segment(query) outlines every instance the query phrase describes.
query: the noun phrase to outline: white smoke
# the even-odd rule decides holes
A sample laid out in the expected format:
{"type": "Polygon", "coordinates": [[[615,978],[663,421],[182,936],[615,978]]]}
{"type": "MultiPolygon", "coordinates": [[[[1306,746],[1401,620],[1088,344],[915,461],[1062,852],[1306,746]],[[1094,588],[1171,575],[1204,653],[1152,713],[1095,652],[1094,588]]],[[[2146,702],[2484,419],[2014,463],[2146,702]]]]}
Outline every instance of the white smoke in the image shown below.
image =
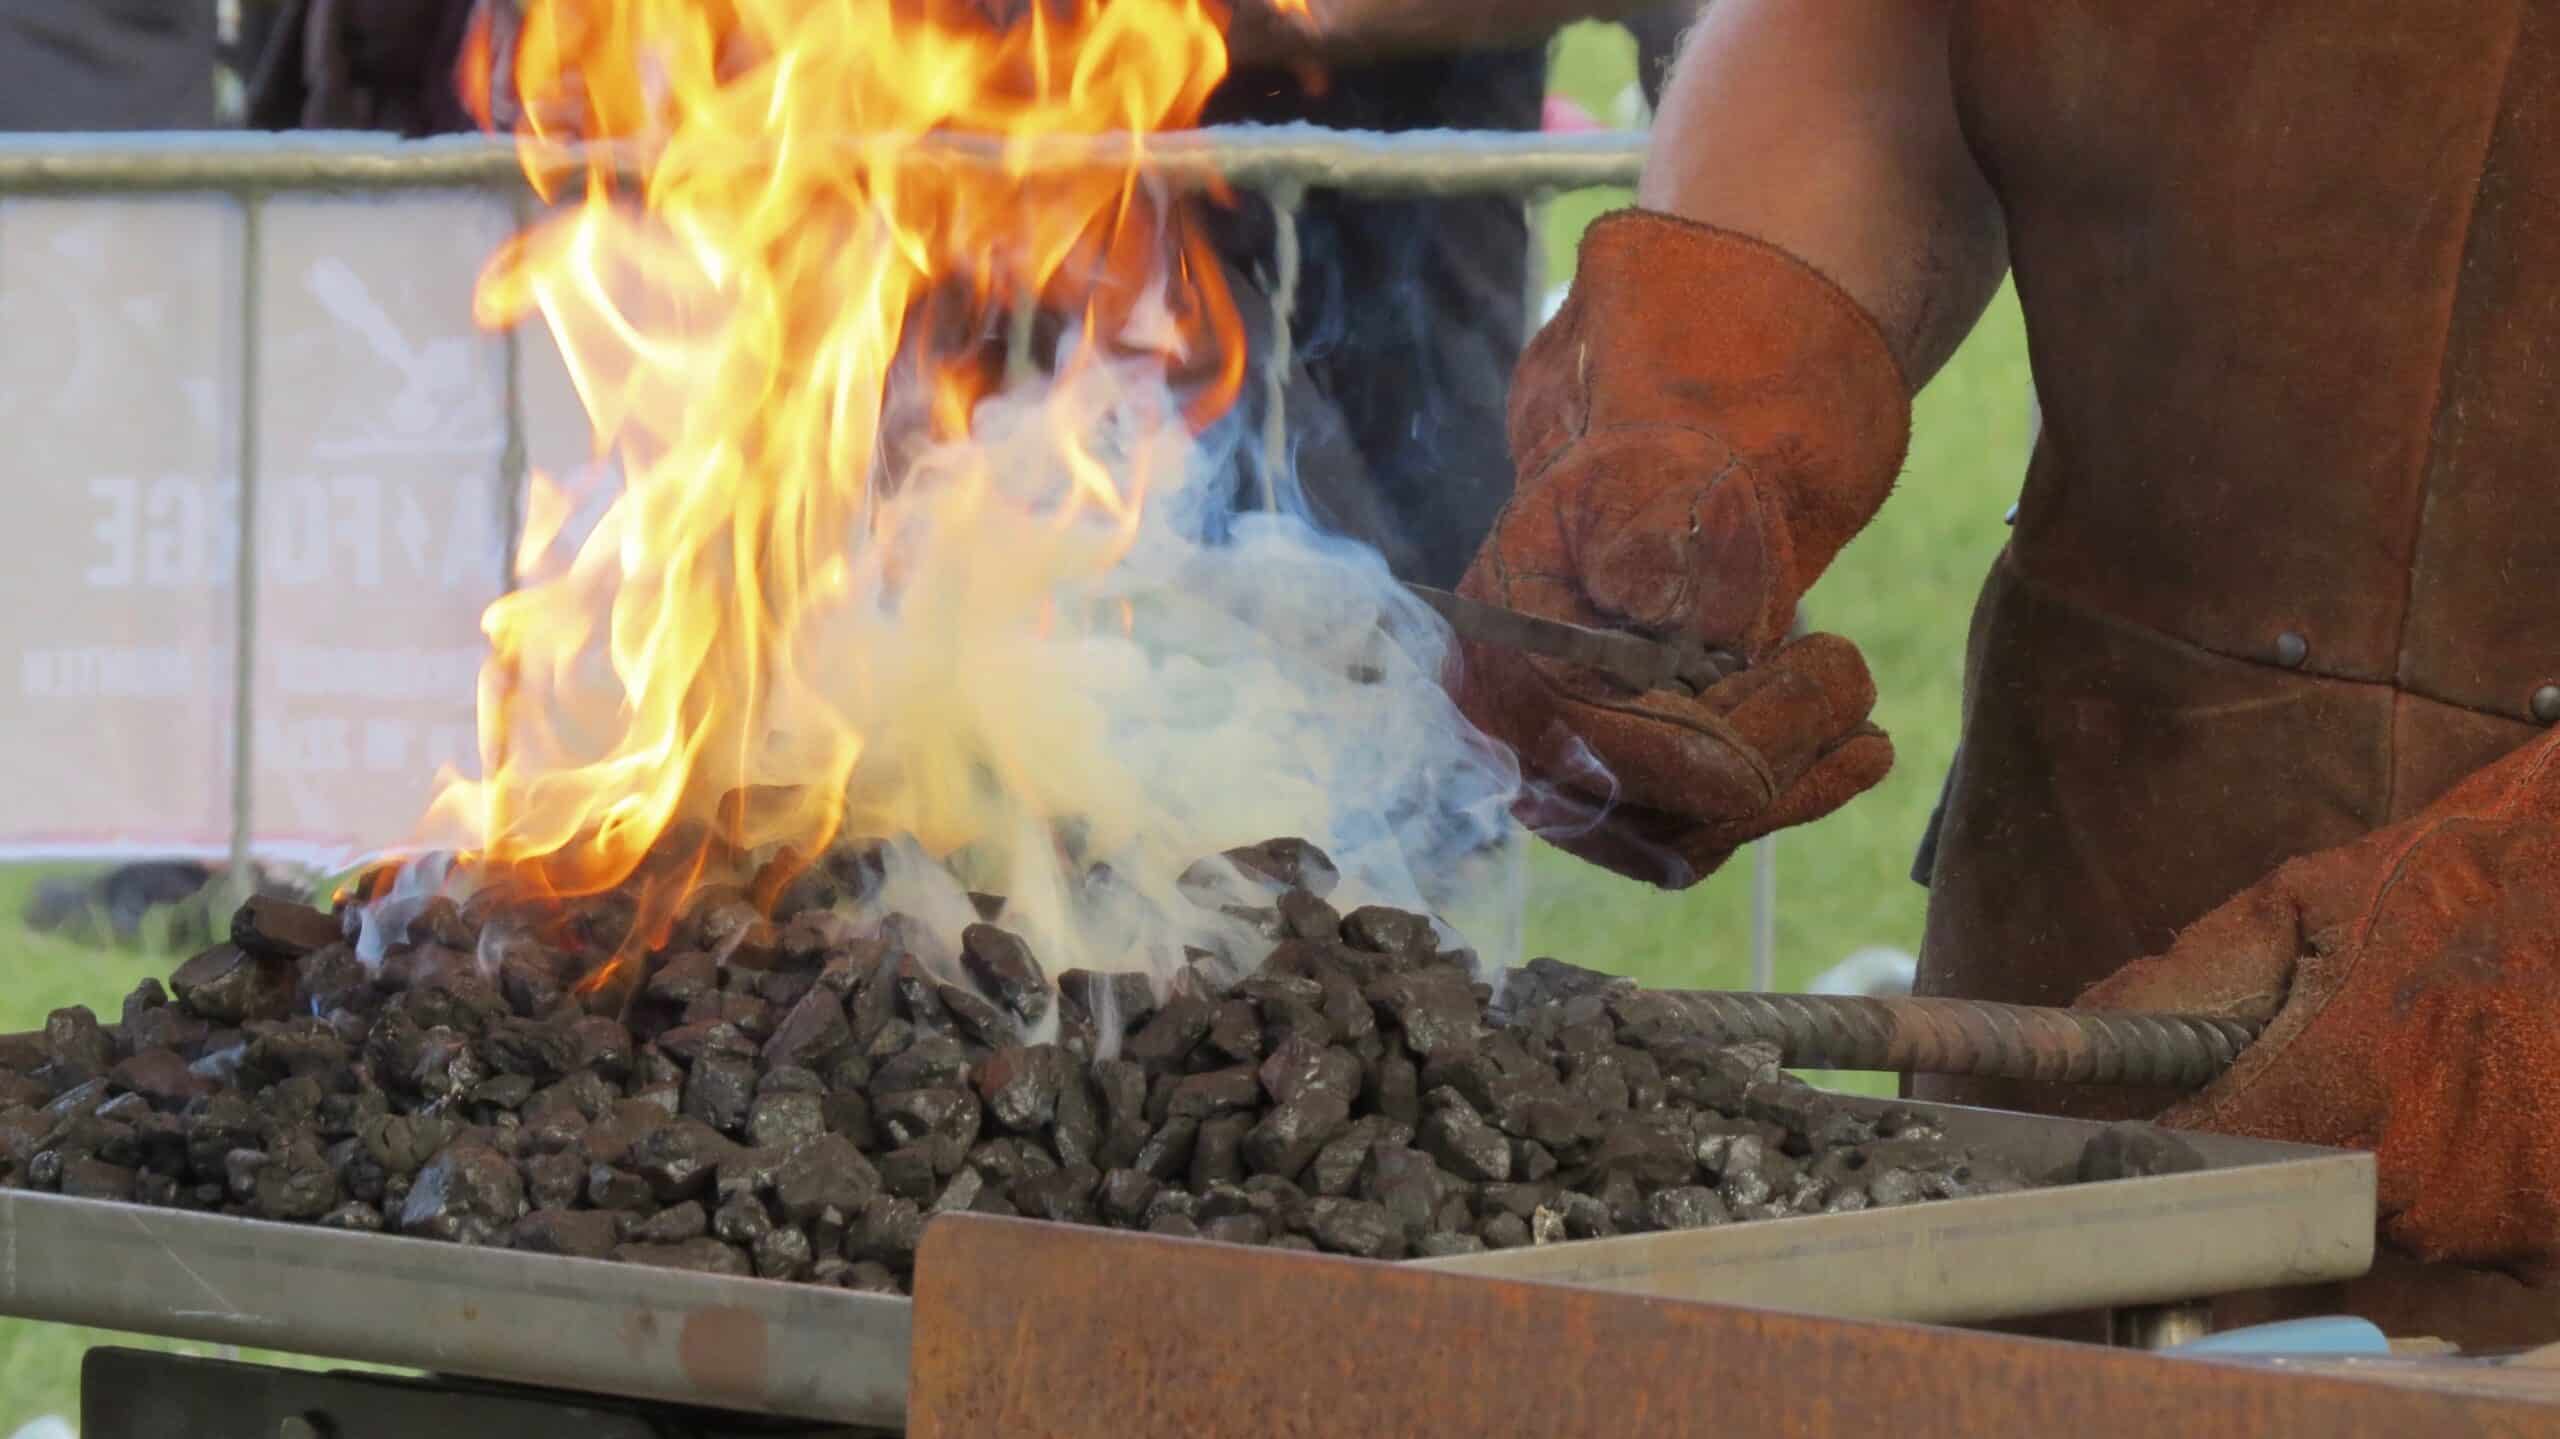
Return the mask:
{"type": "MultiPolygon", "coordinates": [[[[868,496],[850,532],[751,533],[805,518],[805,506],[742,505],[734,534],[683,547],[645,531],[662,514],[717,520],[696,505],[642,505],[601,472],[536,491],[519,566],[543,644],[484,678],[484,771],[506,754],[512,839],[585,843],[622,797],[612,786],[663,780],[669,754],[618,749],[655,685],[716,686],[720,724],[690,737],[675,827],[711,828],[710,804],[727,794],[807,793],[851,767],[840,839],[890,841],[887,878],[856,919],[906,914],[947,957],[977,914],[971,891],[1004,895],[1004,918],[1053,974],[1072,968],[1171,975],[1193,950],[1258,959],[1257,919],[1194,903],[1175,882],[1200,859],[1284,836],[1313,842],[1339,867],[1338,909],[1376,903],[1432,915],[1489,970],[1518,961],[1522,850],[1509,810],[1521,787],[1515,759],[1462,718],[1443,685],[1453,641],[1443,621],[1398,584],[1376,552],[1289,513],[1231,513],[1233,419],[1202,438],[1169,374],[1209,370],[1167,298],[1180,250],[1166,230],[1164,264],[1104,341],[1052,334],[1057,374],[1023,373],[973,411],[965,436],[918,441],[937,408],[936,347],[969,357],[977,334],[915,320],[904,361],[851,373],[834,429],[758,432],[754,442],[804,488],[868,496]],[[800,562],[787,615],[757,663],[626,667],[607,647],[625,624],[618,600],[639,584],[646,633],[684,604],[714,603],[783,553],[800,562]],[[808,451],[875,451],[871,476],[817,469],[808,451]],[[674,565],[697,567],[689,587],[667,583],[674,565]]],[[[652,498],[694,500],[697,485],[762,483],[727,466],[736,385],[684,357],[719,353],[733,326],[753,334],[761,298],[706,284],[664,301],[653,277],[623,276],[560,296],[552,323],[589,338],[587,373],[644,378],[638,399],[606,383],[618,461],[648,465],[681,439],[689,464],[657,467],[652,498]]],[[[403,876],[361,946],[376,963],[429,894],[473,883],[469,867],[403,876]]],[[[459,791],[426,827],[425,842],[470,851],[491,843],[486,796],[459,791]]],[[[821,825],[742,830],[744,873],[821,825]]],[[[701,632],[736,645],[737,626],[701,632]]]]}
{"type": "Polygon", "coordinates": [[[1197,859],[1280,836],[1310,840],[1339,866],[1338,908],[1377,903],[1436,915],[1487,966],[1517,961],[1520,852],[1507,813],[1519,783],[1514,759],[1463,720],[1441,682],[1451,640],[1443,622],[1397,583],[1374,552],[1285,514],[1224,515],[1221,454],[1183,421],[1176,396],[1148,363],[1086,364],[983,401],[966,439],[913,454],[854,555],[843,604],[812,627],[808,665],[867,746],[852,780],[849,835],[915,834],[931,864],[895,863],[878,905],[912,915],[952,948],[974,915],[964,888],[1006,895],[1005,924],[1028,939],[1047,967],[1170,972],[1188,948],[1258,955],[1236,919],[1191,903],[1173,883],[1197,859]],[[1075,499],[1097,476],[1138,502],[1133,513],[1075,499]]]}
{"type": "MultiPolygon", "coordinates": [[[[1330,900],[1343,912],[1374,903],[1435,916],[1446,948],[1472,950],[1486,978],[1519,961],[1523,850],[1510,810],[1521,786],[1515,758],[1464,720],[1443,684],[1453,640],[1443,620],[1395,581],[1376,551],[1287,513],[1230,513],[1226,446],[1197,437],[1155,363],[1078,364],[1064,378],[1032,377],[980,404],[966,438],[905,451],[858,535],[847,536],[836,601],[795,630],[802,702],[862,737],[840,841],[886,840],[885,873],[852,917],[869,927],[901,914],[954,981],[961,930],[980,918],[972,892],[1004,896],[1003,925],[1023,936],[1051,975],[1075,968],[1171,976],[1194,951],[1256,960],[1270,945],[1255,916],[1229,913],[1176,884],[1195,863],[1240,846],[1300,837],[1326,852],[1341,874],[1330,900]]],[[[366,911],[356,949],[370,967],[403,942],[431,896],[466,894],[482,877],[436,850],[414,858],[366,911]]],[[[553,691],[541,734],[610,733],[607,677],[553,691]]],[[[787,727],[741,761],[741,781],[788,785],[811,771],[787,727]]],[[[611,538],[611,515],[566,526],[569,546],[611,538]]]]}

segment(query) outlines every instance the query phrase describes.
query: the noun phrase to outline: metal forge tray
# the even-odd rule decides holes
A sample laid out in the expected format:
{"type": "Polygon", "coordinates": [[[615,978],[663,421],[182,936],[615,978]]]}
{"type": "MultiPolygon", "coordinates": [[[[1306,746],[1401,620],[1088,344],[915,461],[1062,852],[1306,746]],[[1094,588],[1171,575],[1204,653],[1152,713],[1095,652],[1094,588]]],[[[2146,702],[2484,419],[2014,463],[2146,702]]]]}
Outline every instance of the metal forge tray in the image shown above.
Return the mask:
{"type": "MultiPolygon", "coordinates": [[[[841,1423],[898,1427],[906,1414],[911,1302],[811,1286],[702,1275],[0,1190],[0,1314],[599,1394],[841,1423]]],[[[2210,1168],[2193,1173],[1666,1234],[1631,1236],[1430,1262],[1436,1269],[1833,1316],[1949,1323],[2161,1302],[2360,1276],[2372,1263],[2376,1173],[2369,1155],[2198,1135],[2210,1168]]],[[[1915,1104],[1939,1118],[1950,1135],[2043,1174],[2069,1163],[2096,1125],[2057,1119],[1915,1104]]]]}

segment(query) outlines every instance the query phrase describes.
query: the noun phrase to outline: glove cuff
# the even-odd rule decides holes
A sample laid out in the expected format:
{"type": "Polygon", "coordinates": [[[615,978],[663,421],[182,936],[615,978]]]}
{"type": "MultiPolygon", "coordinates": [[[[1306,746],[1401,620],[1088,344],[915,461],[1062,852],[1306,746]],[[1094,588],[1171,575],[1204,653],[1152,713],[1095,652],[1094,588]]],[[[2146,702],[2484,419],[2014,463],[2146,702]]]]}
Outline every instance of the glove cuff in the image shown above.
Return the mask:
{"type": "Polygon", "coordinates": [[[1885,501],[1908,450],[1912,391],[1879,325],[1854,299],[1806,261],[1757,239],[1655,212],[1629,208],[1604,217],[1585,232],[1575,284],[1566,305],[1525,351],[1511,399],[1510,436],[1523,492],[1587,438],[1600,431],[1663,427],[1700,431],[1720,442],[1767,487],[1785,532],[1770,610],[1785,615],[1885,501]]]}

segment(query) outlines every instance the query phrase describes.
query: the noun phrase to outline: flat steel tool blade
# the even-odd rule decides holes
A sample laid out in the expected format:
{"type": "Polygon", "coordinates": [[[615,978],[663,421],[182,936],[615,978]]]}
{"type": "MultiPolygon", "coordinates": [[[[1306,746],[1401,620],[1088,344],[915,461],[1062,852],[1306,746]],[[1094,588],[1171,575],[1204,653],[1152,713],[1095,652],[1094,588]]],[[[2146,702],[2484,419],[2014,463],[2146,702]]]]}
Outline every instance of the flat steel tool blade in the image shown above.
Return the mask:
{"type": "Polygon", "coordinates": [[[1589,668],[1636,692],[1671,691],[1697,694],[1745,667],[1739,657],[1696,641],[1659,641],[1635,634],[1550,619],[1486,603],[1432,587],[1410,584],[1405,587],[1440,614],[1463,639],[1479,644],[1589,668]]]}

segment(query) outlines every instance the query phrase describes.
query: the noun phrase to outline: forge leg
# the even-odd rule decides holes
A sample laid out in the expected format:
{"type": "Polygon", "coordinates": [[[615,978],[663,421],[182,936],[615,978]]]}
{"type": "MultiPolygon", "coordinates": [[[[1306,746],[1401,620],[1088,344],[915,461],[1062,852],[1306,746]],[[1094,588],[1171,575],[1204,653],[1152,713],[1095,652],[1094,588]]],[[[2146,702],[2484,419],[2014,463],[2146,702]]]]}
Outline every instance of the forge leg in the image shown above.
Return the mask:
{"type": "Polygon", "coordinates": [[[2202,1300],[2116,1310],[2111,1319],[2110,1342],[2117,1347],[2156,1351],[2168,1349],[2209,1336],[2213,1331],[2213,1311],[2210,1302],[2202,1300]]]}

